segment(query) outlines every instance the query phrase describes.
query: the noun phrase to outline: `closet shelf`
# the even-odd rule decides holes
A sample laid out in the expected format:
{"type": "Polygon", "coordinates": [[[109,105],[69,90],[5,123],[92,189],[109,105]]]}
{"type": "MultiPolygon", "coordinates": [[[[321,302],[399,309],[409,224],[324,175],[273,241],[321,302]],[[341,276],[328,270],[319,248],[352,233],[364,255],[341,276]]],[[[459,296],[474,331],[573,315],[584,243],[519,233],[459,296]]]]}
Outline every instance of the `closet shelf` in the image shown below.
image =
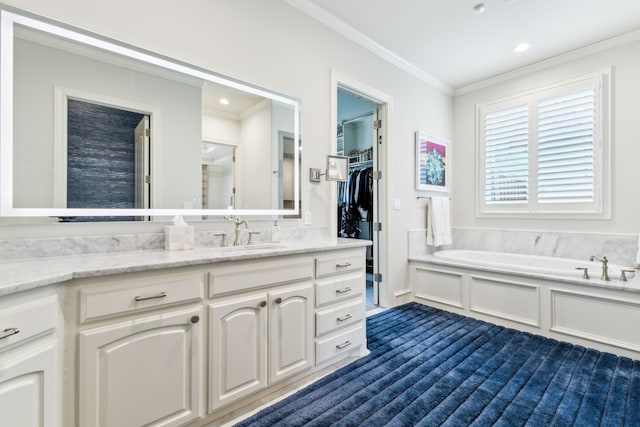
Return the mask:
{"type": "Polygon", "coordinates": [[[365,166],[372,166],[373,164],[373,160],[367,160],[365,161],[349,163],[349,168],[357,168],[365,166]]]}

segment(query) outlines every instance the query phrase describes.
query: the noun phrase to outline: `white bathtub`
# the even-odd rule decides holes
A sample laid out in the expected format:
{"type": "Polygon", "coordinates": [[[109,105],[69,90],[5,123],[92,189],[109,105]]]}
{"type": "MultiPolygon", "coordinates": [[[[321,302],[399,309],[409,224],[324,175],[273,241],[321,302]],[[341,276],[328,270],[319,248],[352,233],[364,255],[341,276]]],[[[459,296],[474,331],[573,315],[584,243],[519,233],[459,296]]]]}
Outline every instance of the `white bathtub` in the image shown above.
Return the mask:
{"type": "MultiPolygon", "coordinates": [[[[564,276],[579,278],[583,276],[583,271],[575,268],[588,268],[589,276],[593,279],[600,279],[602,272],[602,263],[598,261],[564,258],[508,253],[473,250],[447,250],[434,253],[434,257],[446,261],[450,261],[466,265],[492,268],[520,272],[528,272],[547,275],[564,276]]],[[[608,273],[611,280],[619,280],[621,276],[621,270],[628,270],[632,268],[609,263],[608,273]]],[[[625,276],[629,279],[634,276],[634,272],[628,272],[625,276]]]]}

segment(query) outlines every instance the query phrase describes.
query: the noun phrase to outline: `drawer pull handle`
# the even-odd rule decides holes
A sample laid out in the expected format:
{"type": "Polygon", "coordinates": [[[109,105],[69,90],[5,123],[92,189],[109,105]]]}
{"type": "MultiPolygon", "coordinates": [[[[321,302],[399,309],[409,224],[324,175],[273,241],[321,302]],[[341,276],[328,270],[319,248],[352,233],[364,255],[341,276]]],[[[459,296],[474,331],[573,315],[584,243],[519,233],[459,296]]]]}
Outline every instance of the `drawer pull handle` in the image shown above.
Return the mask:
{"type": "Polygon", "coordinates": [[[275,299],[275,303],[277,304],[281,304],[282,302],[282,298],[278,297],[275,299]]]}
{"type": "Polygon", "coordinates": [[[267,302],[265,301],[261,301],[259,304],[259,306],[263,308],[267,306],[267,302]]]}
{"type": "Polygon", "coordinates": [[[338,289],[337,288],[336,293],[339,294],[347,293],[351,291],[352,289],[349,287],[344,287],[346,288],[338,289]]]}
{"type": "Polygon", "coordinates": [[[347,314],[341,317],[339,317],[336,319],[338,322],[342,322],[350,319],[353,317],[349,314],[347,314]]]}
{"type": "Polygon", "coordinates": [[[336,268],[343,268],[350,267],[351,265],[351,263],[347,263],[349,262],[341,264],[336,264],[336,268]]]}
{"type": "Polygon", "coordinates": [[[155,299],[163,298],[167,296],[167,293],[163,291],[158,294],[154,295],[144,296],[135,296],[134,300],[137,302],[142,301],[148,300],[155,299]]]}
{"type": "Polygon", "coordinates": [[[18,328],[8,328],[3,330],[0,334],[0,339],[3,339],[19,333],[20,332],[18,328]]]}
{"type": "Polygon", "coordinates": [[[347,347],[351,345],[352,343],[348,340],[343,343],[336,345],[336,349],[342,349],[347,347]]]}
{"type": "Polygon", "coordinates": [[[190,319],[191,323],[195,324],[199,322],[200,319],[198,315],[193,315],[190,319]]]}

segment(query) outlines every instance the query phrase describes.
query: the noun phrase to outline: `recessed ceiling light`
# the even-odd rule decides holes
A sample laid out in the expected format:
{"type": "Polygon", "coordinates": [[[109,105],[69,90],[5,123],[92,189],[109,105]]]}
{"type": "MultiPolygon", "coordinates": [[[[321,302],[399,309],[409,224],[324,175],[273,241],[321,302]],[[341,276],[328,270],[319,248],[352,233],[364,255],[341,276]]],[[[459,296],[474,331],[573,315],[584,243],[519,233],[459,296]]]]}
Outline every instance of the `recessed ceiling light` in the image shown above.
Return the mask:
{"type": "Polygon", "coordinates": [[[484,3],[478,3],[473,7],[473,11],[476,13],[482,13],[485,11],[486,7],[484,3]]]}
{"type": "Polygon", "coordinates": [[[526,42],[524,42],[515,46],[513,49],[514,52],[519,53],[523,52],[529,49],[530,48],[530,44],[526,42]]]}
{"type": "Polygon", "coordinates": [[[220,98],[219,102],[223,105],[227,105],[231,102],[226,98],[220,98]]]}

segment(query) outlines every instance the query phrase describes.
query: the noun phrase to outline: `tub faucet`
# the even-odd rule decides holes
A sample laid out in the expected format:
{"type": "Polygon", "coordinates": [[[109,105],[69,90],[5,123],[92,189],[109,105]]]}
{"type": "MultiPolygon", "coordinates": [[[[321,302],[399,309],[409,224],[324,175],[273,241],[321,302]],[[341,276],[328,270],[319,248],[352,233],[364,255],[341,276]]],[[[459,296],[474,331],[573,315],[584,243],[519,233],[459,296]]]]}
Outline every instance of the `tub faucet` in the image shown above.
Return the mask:
{"type": "Polygon", "coordinates": [[[597,258],[594,254],[590,257],[590,261],[598,261],[602,262],[602,271],[601,280],[610,281],[610,279],[608,273],[608,261],[606,255],[605,257],[604,255],[602,259],[597,258]]]}
{"type": "Polygon", "coordinates": [[[235,231],[235,236],[233,246],[240,246],[239,235],[240,237],[240,232],[239,230],[241,225],[244,224],[246,229],[247,227],[248,229],[248,222],[246,219],[242,219],[238,217],[236,217],[235,219],[234,217],[235,231]]]}

